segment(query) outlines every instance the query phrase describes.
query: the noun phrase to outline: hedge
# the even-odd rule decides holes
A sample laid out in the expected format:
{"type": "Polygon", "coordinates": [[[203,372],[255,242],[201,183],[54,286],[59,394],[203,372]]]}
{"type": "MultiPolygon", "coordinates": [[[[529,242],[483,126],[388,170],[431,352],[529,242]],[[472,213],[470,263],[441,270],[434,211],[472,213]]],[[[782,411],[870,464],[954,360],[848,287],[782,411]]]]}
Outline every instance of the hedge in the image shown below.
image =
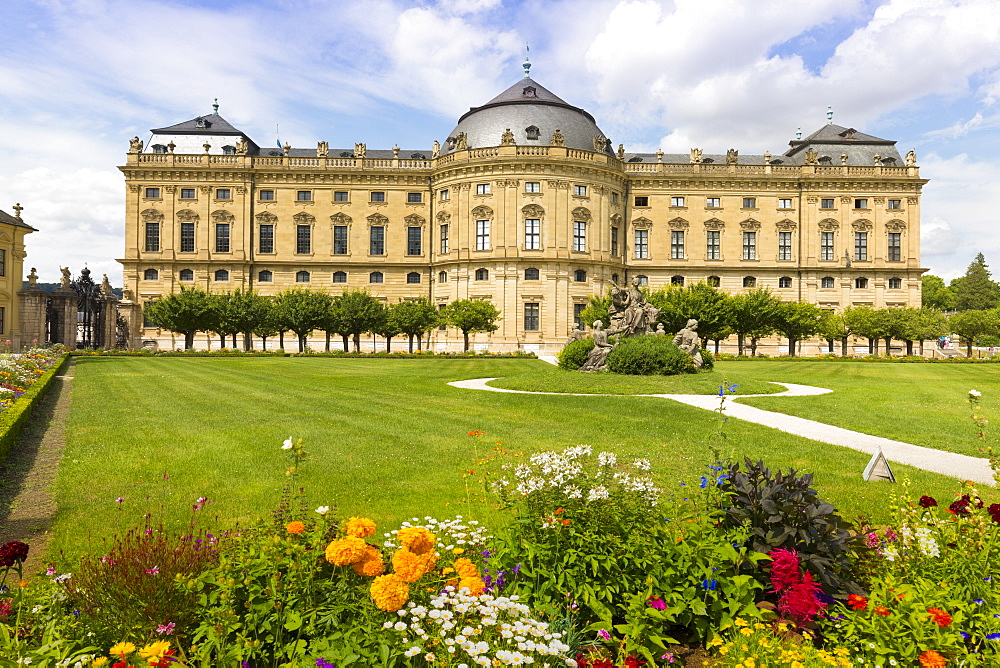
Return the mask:
{"type": "Polygon", "coordinates": [[[8,410],[0,414],[0,463],[6,459],[23,427],[29,420],[37,403],[44,394],[55,378],[67,365],[71,356],[66,352],[59,361],[47,370],[30,387],[8,410]]]}

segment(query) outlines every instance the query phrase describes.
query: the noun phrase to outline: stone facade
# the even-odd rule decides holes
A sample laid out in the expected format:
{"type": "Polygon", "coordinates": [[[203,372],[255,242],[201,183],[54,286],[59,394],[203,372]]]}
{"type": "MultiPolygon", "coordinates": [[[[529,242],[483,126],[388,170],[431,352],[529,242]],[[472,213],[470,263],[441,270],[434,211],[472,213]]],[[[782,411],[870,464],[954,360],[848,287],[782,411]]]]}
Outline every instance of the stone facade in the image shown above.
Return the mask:
{"type": "Polygon", "coordinates": [[[0,340],[11,341],[15,350],[32,343],[33,339],[43,340],[44,336],[36,335],[44,331],[44,298],[42,303],[40,324],[36,313],[32,312],[27,323],[22,321],[22,278],[25,274],[23,264],[26,257],[25,244],[25,236],[37,230],[23,221],[21,215],[22,207],[17,203],[13,208],[14,216],[0,210],[0,340]]]}
{"type": "MultiPolygon", "coordinates": [[[[528,78],[463,116],[449,140],[428,150],[332,149],[323,141],[314,149],[263,150],[215,114],[156,131],[147,148],[134,139],[123,170],[127,188],[123,266],[126,299],[140,305],[188,285],[218,292],[251,287],[267,295],[298,286],[338,293],[347,288],[363,288],[388,302],[424,296],[441,306],[460,298],[490,299],[503,313],[498,331],[473,338],[481,349],[550,351],[560,348],[589,297],[639,276],[654,289],[670,283],[711,282],[732,293],[765,286],[785,300],[808,301],[833,310],[863,304],[877,307],[920,304],[919,196],[923,183],[912,153],[900,158],[892,142],[830,124],[778,155],[705,154],[698,148],[685,155],[615,153],[588,113],[567,104],[528,78]],[[178,138],[205,145],[202,153],[176,153],[178,138]]],[[[431,345],[438,350],[461,348],[461,332],[444,330],[431,333],[431,345]]],[[[169,348],[178,345],[172,334],[147,328],[133,334],[169,348]]]]}

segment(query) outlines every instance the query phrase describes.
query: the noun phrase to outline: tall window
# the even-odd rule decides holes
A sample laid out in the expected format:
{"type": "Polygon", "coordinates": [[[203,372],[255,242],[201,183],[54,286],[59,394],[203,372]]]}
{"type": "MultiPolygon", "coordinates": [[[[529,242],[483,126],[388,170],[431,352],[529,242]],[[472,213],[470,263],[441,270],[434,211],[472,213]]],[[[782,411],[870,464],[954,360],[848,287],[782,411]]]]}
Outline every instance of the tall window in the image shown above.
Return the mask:
{"type": "Polygon", "coordinates": [[[835,282],[833,277],[826,276],[821,278],[821,289],[833,289],[835,286],[835,282]]]}
{"type": "Polygon", "coordinates": [[[792,260],[792,232],[778,232],[778,260],[792,260]]]}
{"type": "Polygon", "coordinates": [[[540,219],[525,219],[525,249],[530,250],[538,250],[540,247],[540,219]]]}
{"type": "Polygon", "coordinates": [[[191,222],[182,222],[180,225],[180,252],[195,252],[195,223],[191,222]]]}
{"type": "Polygon", "coordinates": [[[157,222],[147,222],[145,225],[145,250],[148,252],[156,252],[160,251],[160,224],[157,222]]]}
{"type": "Polygon", "coordinates": [[[671,230],[671,259],[685,259],[685,250],[684,246],[685,238],[684,230],[671,230]]]}
{"type": "Polygon", "coordinates": [[[347,283],[347,276],[346,272],[342,271],[337,271],[333,273],[332,280],[333,283],[347,283]]]}
{"type": "Polygon", "coordinates": [[[417,256],[422,255],[422,228],[418,227],[407,227],[407,254],[417,256]]]}
{"type": "Polygon", "coordinates": [[[273,282],[273,273],[269,270],[261,270],[258,274],[258,282],[273,282]]]}
{"type": "Polygon", "coordinates": [[[855,244],[854,261],[867,261],[868,232],[855,232],[855,244]]]}
{"type": "Polygon", "coordinates": [[[476,250],[490,250],[490,220],[476,220],[476,250]]]}
{"type": "Polygon", "coordinates": [[[585,324],[582,318],[582,313],[586,308],[588,304],[574,303],[574,320],[575,328],[579,330],[585,329],[585,324]]]}
{"type": "Polygon", "coordinates": [[[820,260],[835,260],[834,251],[834,232],[821,232],[821,247],[820,260]]]}
{"type": "Polygon", "coordinates": [[[296,273],[296,282],[303,283],[310,282],[310,272],[302,270],[296,273]]]}
{"type": "Polygon", "coordinates": [[[756,260],[756,232],[746,231],[743,234],[743,250],[742,259],[747,260],[756,260]]]}
{"type": "Polygon", "coordinates": [[[449,253],[449,224],[442,224],[440,227],[440,253],[449,253]]]}
{"type": "Polygon", "coordinates": [[[611,254],[613,257],[617,257],[619,253],[619,227],[611,227],[611,254]]]}
{"type": "Polygon", "coordinates": [[[370,273],[369,280],[370,284],[380,284],[384,282],[384,276],[382,272],[375,271],[370,273]]]}
{"type": "Polygon", "coordinates": [[[586,245],[586,222],[582,221],[574,221],[573,226],[573,251],[583,252],[587,250],[586,245]]]}
{"type": "Polygon", "coordinates": [[[311,253],[311,226],[307,224],[297,225],[296,234],[296,254],[307,254],[311,253]]]}
{"type": "Polygon", "coordinates": [[[448,280],[448,275],[446,271],[440,271],[438,275],[438,282],[441,283],[446,283],[448,280]]]}
{"type": "Polygon", "coordinates": [[[714,230],[710,230],[706,232],[706,259],[717,260],[721,258],[721,250],[720,231],[714,230]]]}
{"type": "Polygon", "coordinates": [[[421,274],[418,272],[409,272],[406,277],[406,284],[419,284],[421,281],[421,274]]]}
{"type": "Polygon", "coordinates": [[[540,271],[536,268],[525,268],[524,280],[540,280],[540,271]]]}
{"type": "Polygon", "coordinates": [[[385,230],[384,226],[372,226],[370,229],[370,255],[383,255],[385,252],[385,230]]]}
{"type": "Polygon", "coordinates": [[[638,259],[644,259],[649,258],[648,245],[648,230],[634,230],[634,256],[638,259]]]}
{"type": "Polygon", "coordinates": [[[215,233],[215,252],[220,253],[226,253],[230,252],[230,223],[217,223],[215,233]]]}
{"type": "Polygon", "coordinates": [[[344,225],[335,225],[333,231],[333,253],[336,255],[346,255],[348,252],[348,228],[344,225]]]}
{"type": "Polygon", "coordinates": [[[274,224],[260,224],[258,232],[259,240],[259,244],[258,248],[260,253],[274,253],[274,224]]]}
{"type": "Polygon", "coordinates": [[[888,261],[901,261],[901,233],[888,233],[888,261]]]}
{"type": "Polygon", "coordinates": [[[539,331],[539,303],[524,303],[524,327],[525,331],[539,331]]]}

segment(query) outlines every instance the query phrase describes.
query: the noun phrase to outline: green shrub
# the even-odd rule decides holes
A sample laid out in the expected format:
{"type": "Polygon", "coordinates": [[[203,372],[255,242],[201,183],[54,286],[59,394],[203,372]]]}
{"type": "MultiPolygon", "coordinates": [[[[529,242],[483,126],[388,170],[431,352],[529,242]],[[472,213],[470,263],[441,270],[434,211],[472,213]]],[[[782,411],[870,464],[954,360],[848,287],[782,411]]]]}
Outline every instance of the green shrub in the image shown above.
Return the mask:
{"type": "Polygon", "coordinates": [[[795,471],[773,473],[761,462],[753,463],[745,457],[746,472],[741,472],[739,463],[732,464],[720,484],[725,495],[723,525],[730,528],[745,527],[751,531],[747,546],[757,552],[769,553],[778,547],[797,551],[803,566],[811,572],[827,594],[832,596],[862,593],[862,589],[851,577],[851,552],[860,537],[852,537],[849,530],[851,525],[834,512],[834,506],[821,500],[816,490],[811,488],[813,474],[798,476],[795,471]]]}
{"type": "Polygon", "coordinates": [[[623,340],[608,356],[608,369],[615,373],[633,375],[677,375],[683,373],[694,373],[695,369],[692,359],[675,345],[667,337],[647,335],[628,338],[623,340]]]}
{"type": "Polygon", "coordinates": [[[706,349],[702,349],[701,352],[703,363],[702,370],[707,371],[712,371],[714,368],[714,355],[710,350],[706,349]]]}
{"type": "Polygon", "coordinates": [[[587,338],[569,342],[559,354],[559,368],[570,370],[578,370],[587,360],[594,347],[594,342],[592,338],[587,338]]]}

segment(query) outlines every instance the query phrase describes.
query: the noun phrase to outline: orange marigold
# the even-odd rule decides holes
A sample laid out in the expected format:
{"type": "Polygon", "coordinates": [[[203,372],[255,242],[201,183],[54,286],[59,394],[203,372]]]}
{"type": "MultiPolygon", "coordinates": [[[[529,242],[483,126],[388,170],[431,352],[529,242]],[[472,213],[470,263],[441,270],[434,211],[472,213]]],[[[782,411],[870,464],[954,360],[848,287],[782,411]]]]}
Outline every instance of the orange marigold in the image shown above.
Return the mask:
{"type": "Polygon", "coordinates": [[[401,579],[406,582],[411,583],[415,582],[427,572],[428,568],[427,560],[405,548],[401,548],[392,556],[392,562],[395,574],[401,579]]]}
{"type": "Polygon", "coordinates": [[[352,536],[360,538],[366,538],[374,534],[376,529],[376,525],[373,520],[367,518],[351,517],[345,522],[345,530],[348,536],[352,536]]]}
{"type": "Polygon", "coordinates": [[[304,523],[300,521],[291,521],[286,526],[286,531],[291,534],[300,534],[304,532],[306,527],[304,523]]]}
{"type": "Polygon", "coordinates": [[[482,594],[485,589],[485,582],[481,579],[477,577],[470,577],[472,578],[462,577],[459,583],[459,589],[468,588],[470,595],[475,596],[482,594]]]}
{"type": "Polygon", "coordinates": [[[951,625],[952,619],[948,613],[935,607],[930,607],[928,612],[932,620],[942,628],[951,625]]]}
{"type": "Polygon", "coordinates": [[[409,600],[409,585],[397,576],[392,574],[376,577],[370,586],[370,594],[377,607],[387,612],[396,612],[409,600]]]}
{"type": "Polygon", "coordinates": [[[353,536],[349,536],[342,539],[336,540],[330,543],[326,549],[325,553],[327,561],[335,565],[342,566],[352,564],[362,560],[365,556],[367,544],[361,539],[353,536]]]}
{"type": "Polygon", "coordinates": [[[423,554],[433,549],[435,542],[435,536],[428,530],[422,527],[407,527],[399,530],[397,536],[402,545],[415,554],[423,554]]]}
{"type": "Polygon", "coordinates": [[[922,668],[944,668],[947,663],[946,659],[939,653],[933,650],[927,650],[918,657],[922,668]]]}
{"type": "Polygon", "coordinates": [[[466,558],[460,558],[455,561],[454,566],[456,572],[463,578],[479,578],[479,571],[476,565],[470,560],[466,558]]]}
{"type": "Polygon", "coordinates": [[[352,566],[353,570],[359,575],[367,577],[374,577],[384,574],[385,566],[381,554],[378,549],[370,545],[366,545],[366,549],[365,554],[361,561],[355,562],[352,566]]]}

